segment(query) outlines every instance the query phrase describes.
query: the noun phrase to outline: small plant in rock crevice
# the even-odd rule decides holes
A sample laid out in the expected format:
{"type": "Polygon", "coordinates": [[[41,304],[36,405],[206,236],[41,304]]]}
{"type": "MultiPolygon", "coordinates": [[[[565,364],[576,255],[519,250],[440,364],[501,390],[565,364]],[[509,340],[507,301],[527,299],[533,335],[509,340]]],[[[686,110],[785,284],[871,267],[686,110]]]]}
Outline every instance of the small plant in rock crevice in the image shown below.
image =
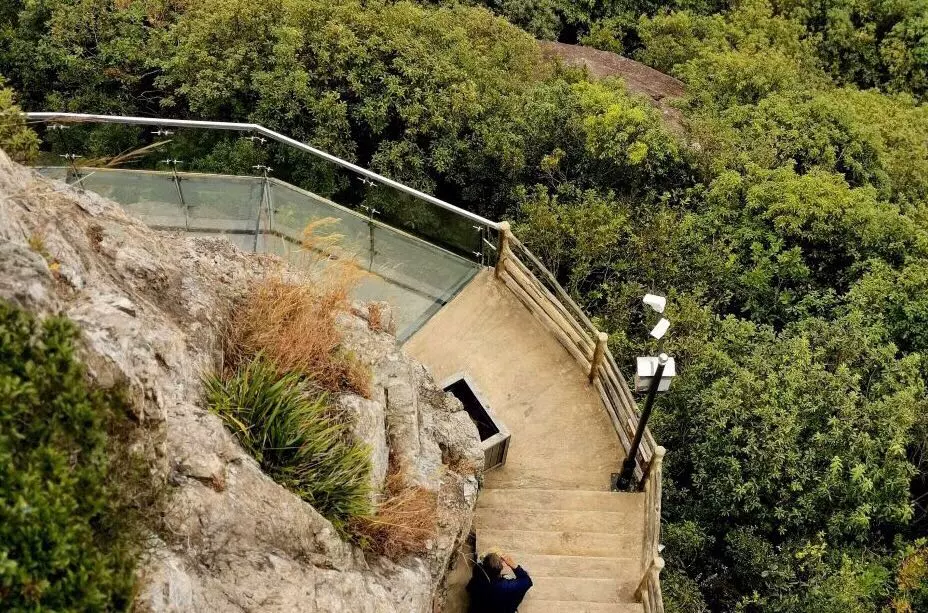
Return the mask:
{"type": "Polygon", "coordinates": [[[61,265],[57,258],[51,255],[46,246],[43,236],[37,232],[29,236],[28,243],[30,249],[42,256],[46,261],[52,274],[56,280],[60,280],[60,271],[61,265]]]}
{"type": "Polygon", "coordinates": [[[387,478],[375,514],[357,518],[352,524],[352,530],[363,547],[376,553],[395,559],[408,554],[424,554],[427,550],[429,541],[435,538],[438,532],[438,497],[436,493],[409,481],[406,470],[391,456],[387,478]]]}

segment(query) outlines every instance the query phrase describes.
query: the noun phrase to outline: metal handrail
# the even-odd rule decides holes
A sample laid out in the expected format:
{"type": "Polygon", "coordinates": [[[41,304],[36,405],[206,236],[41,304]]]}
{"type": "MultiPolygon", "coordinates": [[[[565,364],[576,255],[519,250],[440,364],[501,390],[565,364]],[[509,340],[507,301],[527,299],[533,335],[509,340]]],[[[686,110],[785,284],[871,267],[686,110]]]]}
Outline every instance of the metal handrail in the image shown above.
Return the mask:
{"type": "Polygon", "coordinates": [[[105,123],[167,127],[179,127],[213,129],[257,133],[281,143],[303,151],[405,193],[495,230],[499,230],[499,223],[488,219],[357,165],[257,124],[228,122],[137,117],[108,115],[58,112],[26,112],[26,117],[31,120],[72,122],[105,123]]]}

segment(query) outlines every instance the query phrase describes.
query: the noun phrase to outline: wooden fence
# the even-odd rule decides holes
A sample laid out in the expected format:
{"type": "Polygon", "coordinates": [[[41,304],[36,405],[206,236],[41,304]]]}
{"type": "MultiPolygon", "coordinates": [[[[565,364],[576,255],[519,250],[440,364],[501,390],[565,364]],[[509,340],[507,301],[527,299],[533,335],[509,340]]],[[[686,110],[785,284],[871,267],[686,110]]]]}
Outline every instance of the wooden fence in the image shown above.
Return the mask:
{"type": "MultiPolygon", "coordinates": [[[[588,374],[589,380],[599,394],[626,453],[630,450],[639,419],[637,407],[628,385],[607,345],[608,336],[596,328],[588,317],[540,260],[513,235],[508,223],[503,222],[500,227],[495,274],[548,329],[588,374]]],[[[663,447],[657,446],[650,431],[646,429],[636,459],[635,477],[642,486],[646,500],[642,557],[642,577],[636,593],[646,613],[663,613],[659,576],[664,564],[659,552],[663,447]]],[[[621,467],[616,457],[616,470],[621,467]]]]}
{"type": "Polygon", "coordinates": [[[642,578],[636,590],[636,598],[642,602],[645,613],[664,613],[659,576],[665,562],[660,555],[660,530],[662,465],[665,449],[659,445],[654,450],[652,458],[647,467],[643,485],[643,491],[645,495],[645,522],[643,538],[642,569],[642,578]]]}

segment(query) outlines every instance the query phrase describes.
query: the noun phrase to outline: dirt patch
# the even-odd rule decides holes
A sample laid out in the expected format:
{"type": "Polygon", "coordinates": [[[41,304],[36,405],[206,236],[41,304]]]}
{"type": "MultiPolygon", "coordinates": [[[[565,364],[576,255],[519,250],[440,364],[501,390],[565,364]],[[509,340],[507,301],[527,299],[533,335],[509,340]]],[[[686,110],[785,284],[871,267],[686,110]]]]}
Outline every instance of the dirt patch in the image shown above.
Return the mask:
{"type": "Polygon", "coordinates": [[[683,120],[681,112],[670,103],[682,97],[685,92],[685,86],[681,81],[638,62],[614,53],[583,46],[547,41],[538,41],[544,57],[556,59],[569,66],[586,68],[594,78],[603,78],[613,76],[621,77],[630,91],[647,96],[661,112],[668,125],[676,131],[682,130],[683,120]]]}

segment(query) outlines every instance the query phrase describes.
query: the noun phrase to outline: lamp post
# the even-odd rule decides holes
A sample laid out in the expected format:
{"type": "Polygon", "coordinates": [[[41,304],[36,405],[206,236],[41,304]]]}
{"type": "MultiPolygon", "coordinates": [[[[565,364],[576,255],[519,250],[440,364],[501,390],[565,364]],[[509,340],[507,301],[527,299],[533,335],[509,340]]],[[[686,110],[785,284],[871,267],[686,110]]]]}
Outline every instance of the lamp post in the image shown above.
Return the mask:
{"type": "MultiPolygon", "coordinates": [[[[625,491],[634,490],[634,472],[637,462],[637,454],[652,411],[657,392],[668,389],[670,377],[675,375],[674,361],[661,351],[657,358],[638,358],[638,371],[636,375],[636,389],[641,390],[640,382],[650,377],[644,408],[639,419],[634,437],[628,453],[623,463],[621,472],[615,476],[614,489],[625,491]],[[668,371],[667,381],[664,382],[665,367],[668,371]]],[[[649,334],[659,341],[659,350],[663,345],[663,338],[670,326],[670,321],[662,317],[649,334]]],[[[657,313],[663,313],[666,303],[665,297],[647,294],[642,301],[657,313]]]]}
{"type": "Polygon", "coordinates": [[[649,386],[644,408],[640,417],[634,438],[628,454],[623,463],[622,470],[617,480],[616,489],[626,491],[633,489],[634,470],[636,466],[636,458],[645,429],[653,407],[654,400],[661,382],[665,367],[669,361],[669,357],[664,352],[658,356],[657,366],[649,386]]]}

